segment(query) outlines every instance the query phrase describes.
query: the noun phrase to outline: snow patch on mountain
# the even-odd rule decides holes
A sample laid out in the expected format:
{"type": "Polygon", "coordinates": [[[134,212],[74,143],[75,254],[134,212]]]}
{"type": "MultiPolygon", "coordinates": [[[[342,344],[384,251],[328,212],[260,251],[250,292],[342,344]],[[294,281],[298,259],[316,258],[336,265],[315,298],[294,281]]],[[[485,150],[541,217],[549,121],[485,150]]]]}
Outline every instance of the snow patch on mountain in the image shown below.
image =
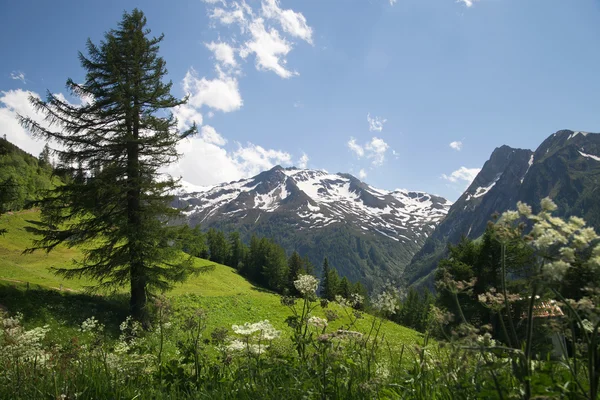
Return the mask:
{"type": "Polygon", "coordinates": [[[584,157],[592,159],[596,161],[600,161],[600,157],[590,154],[585,153],[581,151],[578,152],[584,157]]]}
{"type": "Polygon", "coordinates": [[[407,241],[410,232],[420,238],[428,236],[447,213],[452,203],[445,199],[422,192],[401,189],[390,191],[374,188],[348,174],[333,174],[326,171],[277,167],[253,177],[235,182],[225,183],[201,190],[192,186],[190,192],[180,194],[178,199],[187,204],[184,214],[202,223],[228,215],[246,213],[256,224],[263,213],[292,213],[294,218],[298,218],[298,229],[316,229],[335,224],[355,224],[363,230],[380,234],[397,241],[407,241]],[[252,212],[260,211],[258,217],[252,212]]]}

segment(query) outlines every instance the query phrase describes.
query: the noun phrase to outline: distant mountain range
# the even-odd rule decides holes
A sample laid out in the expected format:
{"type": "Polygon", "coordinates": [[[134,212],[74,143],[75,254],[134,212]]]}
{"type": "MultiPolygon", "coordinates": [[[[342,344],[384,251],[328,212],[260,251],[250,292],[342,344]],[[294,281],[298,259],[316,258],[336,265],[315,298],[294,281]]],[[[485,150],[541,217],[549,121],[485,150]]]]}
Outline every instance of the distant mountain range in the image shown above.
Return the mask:
{"type": "Polygon", "coordinates": [[[515,209],[519,200],[532,206],[535,212],[539,211],[540,200],[549,195],[558,205],[557,215],[564,216],[576,215],[582,217],[592,226],[600,229],[600,134],[566,130],[561,130],[551,135],[534,151],[503,146],[495,149],[491,156],[473,182],[457,201],[452,205],[446,217],[428,238],[406,268],[404,274],[405,281],[410,284],[431,286],[433,273],[439,260],[447,254],[447,244],[457,244],[463,235],[473,239],[482,235],[492,214],[496,212],[501,213],[509,209],[515,209]]]}
{"type": "Polygon", "coordinates": [[[426,193],[402,190],[386,191],[370,186],[351,175],[342,173],[332,174],[325,171],[276,167],[250,178],[205,188],[184,185],[174,205],[183,209],[188,223],[193,226],[200,224],[204,228],[214,227],[227,231],[238,230],[247,241],[252,234],[270,237],[290,251],[296,250],[307,257],[319,268],[325,255],[338,272],[352,281],[360,281],[370,289],[380,286],[387,280],[400,278],[406,265],[447,213],[451,203],[444,198],[426,193]]]}

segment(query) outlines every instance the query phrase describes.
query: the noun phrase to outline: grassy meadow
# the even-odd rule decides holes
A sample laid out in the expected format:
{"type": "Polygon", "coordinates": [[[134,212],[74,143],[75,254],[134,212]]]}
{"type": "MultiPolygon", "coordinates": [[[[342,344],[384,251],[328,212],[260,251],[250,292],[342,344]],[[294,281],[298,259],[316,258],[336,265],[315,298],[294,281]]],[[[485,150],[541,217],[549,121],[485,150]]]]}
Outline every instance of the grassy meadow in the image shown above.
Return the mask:
{"type": "MultiPolygon", "coordinates": [[[[35,237],[25,228],[39,221],[39,212],[29,210],[0,216],[0,224],[8,230],[7,234],[0,237],[0,304],[11,312],[23,312],[26,325],[50,324],[70,328],[77,328],[82,321],[94,315],[100,320],[102,315],[106,317],[105,325],[115,328],[127,317],[127,303],[126,288],[114,295],[88,295],[85,288],[94,283],[84,279],[66,280],[54,274],[51,267],[69,267],[80,254],[79,250],[60,246],[49,254],[39,250],[31,254],[23,254],[23,250],[30,247],[35,237]]],[[[290,309],[281,304],[279,295],[255,286],[239,275],[233,268],[196,258],[195,263],[199,266],[210,265],[214,267],[211,271],[190,277],[186,282],[176,285],[166,296],[176,304],[186,303],[191,306],[204,309],[207,314],[207,333],[218,327],[223,327],[268,319],[277,329],[290,330],[285,321],[290,309]]],[[[422,334],[390,322],[384,322],[381,332],[393,343],[398,345],[422,342],[422,334]]],[[[349,322],[345,314],[336,304],[330,304],[331,308],[337,311],[341,318],[332,324],[333,329],[349,322]]],[[[356,322],[358,328],[367,329],[370,324],[370,316],[356,322]]],[[[315,315],[323,317],[322,310],[317,310],[315,315]]]]}

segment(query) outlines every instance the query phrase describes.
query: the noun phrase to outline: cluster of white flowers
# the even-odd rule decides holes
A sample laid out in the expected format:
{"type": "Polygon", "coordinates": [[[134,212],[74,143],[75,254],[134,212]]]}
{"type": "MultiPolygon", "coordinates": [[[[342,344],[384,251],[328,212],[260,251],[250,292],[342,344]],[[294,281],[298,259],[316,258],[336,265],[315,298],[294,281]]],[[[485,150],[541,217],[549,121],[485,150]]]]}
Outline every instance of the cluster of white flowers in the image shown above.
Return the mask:
{"type": "Polygon", "coordinates": [[[80,332],[85,333],[93,333],[100,332],[104,330],[104,325],[100,323],[99,322],[94,316],[93,316],[83,321],[79,330],[80,332]]]}
{"type": "Polygon", "coordinates": [[[395,314],[399,306],[397,298],[391,292],[385,291],[377,295],[377,297],[373,300],[373,304],[374,308],[382,312],[391,314],[395,314]]]}
{"type": "Polygon", "coordinates": [[[551,212],[556,210],[557,209],[557,205],[548,197],[547,197],[541,200],[541,207],[543,211],[547,212],[551,212]]]}
{"type": "Polygon", "coordinates": [[[517,204],[517,209],[520,215],[526,217],[527,217],[531,216],[532,212],[532,208],[528,205],[524,203],[519,201],[517,204]]]}
{"type": "Polygon", "coordinates": [[[243,336],[242,340],[236,338],[232,338],[229,344],[224,348],[228,351],[235,352],[247,350],[251,354],[259,355],[265,352],[268,347],[269,346],[262,341],[272,341],[280,336],[281,332],[275,329],[268,320],[265,320],[254,323],[246,323],[242,325],[232,325],[232,330],[237,334],[243,336]],[[257,341],[257,343],[253,343],[252,341],[257,341]]]}
{"type": "Polygon", "coordinates": [[[233,339],[225,348],[229,351],[240,351],[244,350],[247,346],[247,344],[242,341],[238,339],[233,339]]]}
{"type": "Polygon", "coordinates": [[[511,210],[507,210],[509,211],[506,211],[502,214],[501,219],[504,223],[510,224],[516,221],[520,218],[519,212],[511,210]]]}
{"type": "Polygon", "coordinates": [[[350,296],[350,301],[354,308],[355,307],[356,307],[364,303],[364,296],[361,295],[357,293],[352,293],[350,296]]]}
{"type": "Polygon", "coordinates": [[[349,299],[347,299],[340,295],[335,295],[335,300],[340,306],[345,307],[357,307],[364,303],[364,296],[360,295],[356,293],[352,293],[349,299]]]}
{"type": "Polygon", "coordinates": [[[313,316],[312,316],[307,320],[307,324],[316,328],[321,329],[325,328],[328,324],[327,320],[319,317],[313,316]]]}
{"type": "Polygon", "coordinates": [[[319,282],[314,276],[310,275],[300,275],[298,279],[294,281],[294,285],[297,290],[304,296],[311,295],[315,294],[319,284],[319,282]]]}
{"type": "Polygon", "coordinates": [[[14,360],[20,360],[24,362],[34,362],[38,365],[44,365],[49,358],[49,354],[44,350],[42,341],[50,330],[49,326],[37,327],[27,331],[22,325],[23,314],[18,313],[13,317],[4,317],[0,312],[0,358],[6,358],[14,360]]]}
{"type": "Polygon", "coordinates": [[[247,322],[242,325],[232,325],[232,330],[237,334],[247,337],[251,336],[255,333],[259,333],[260,338],[267,340],[272,340],[280,336],[280,331],[276,330],[271,324],[268,320],[263,320],[252,324],[247,322]]]}

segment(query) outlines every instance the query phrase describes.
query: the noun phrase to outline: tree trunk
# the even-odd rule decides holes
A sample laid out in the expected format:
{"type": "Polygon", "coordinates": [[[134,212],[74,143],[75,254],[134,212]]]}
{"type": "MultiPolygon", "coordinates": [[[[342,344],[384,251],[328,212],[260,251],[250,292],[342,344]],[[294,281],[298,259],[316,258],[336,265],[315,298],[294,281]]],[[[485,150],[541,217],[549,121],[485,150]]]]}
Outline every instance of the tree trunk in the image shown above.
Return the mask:
{"type": "Polygon", "coordinates": [[[130,311],[133,318],[137,321],[141,323],[144,329],[148,329],[150,325],[149,314],[146,307],[147,303],[146,280],[142,273],[140,273],[140,265],[131,265],[131,282],[130,305],[130,311]]]}

